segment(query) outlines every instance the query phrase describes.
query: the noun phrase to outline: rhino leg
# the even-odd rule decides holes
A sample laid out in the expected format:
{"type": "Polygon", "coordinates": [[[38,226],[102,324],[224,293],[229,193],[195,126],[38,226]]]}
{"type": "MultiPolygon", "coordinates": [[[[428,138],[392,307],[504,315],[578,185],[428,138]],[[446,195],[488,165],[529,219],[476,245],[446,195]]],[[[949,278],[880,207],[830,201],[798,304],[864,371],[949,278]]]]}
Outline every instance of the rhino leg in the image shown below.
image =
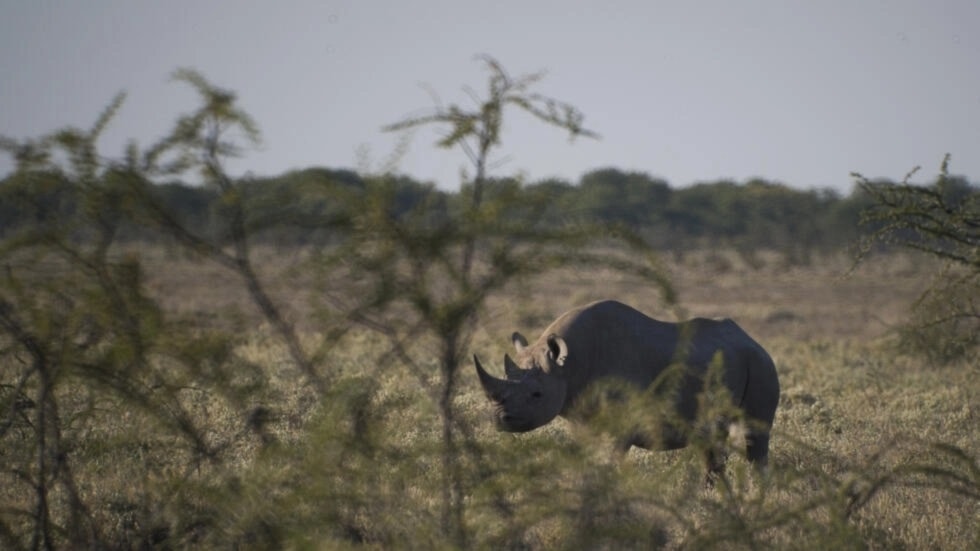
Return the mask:
{"type": "Polygon", "coordinates": [[[710,447],[705,453],[705,458],[707,467],[707,471],[705,479],[705,487],[713,487],[716,481],[722,479],[725,475],[725,467],[727,455],[722,448],[710,447]]]}
{"type": "Polygon", "coordinates": [[[746,455],[748,460],[759,470],[764,470],[768,463],[769,433],[760,431],[750,431],[746,437],[746,455]]]}
{"type": "Polygon", "coordinates": [[[740,429],[740,423],[734,422],[724,417],[713,423],[708,434],[708,446],[704,453],[707,470],[705,485],[711,488],[715,481],[722,479],[725,475],[725,467],[728,456],[727,445],[740,429]]]}

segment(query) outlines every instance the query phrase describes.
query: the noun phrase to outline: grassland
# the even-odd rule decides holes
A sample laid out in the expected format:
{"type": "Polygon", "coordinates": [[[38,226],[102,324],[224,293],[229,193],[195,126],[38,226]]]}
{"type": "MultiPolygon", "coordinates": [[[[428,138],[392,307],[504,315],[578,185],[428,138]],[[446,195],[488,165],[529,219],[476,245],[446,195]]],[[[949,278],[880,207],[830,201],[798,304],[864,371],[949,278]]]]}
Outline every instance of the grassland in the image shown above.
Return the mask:
{"type": "MultiPolygon", "coordinates": [[[[513,329],[533,336],[563,310],[599,298],[617,298],[662,319],[684,316],[732,317],[769,350],[777,363],[783,392],[774,430],[769,478],[759,479],[734,453],[728,481],[705,489],[697,451],[632,452],[617,458],[604,434],[560,420],[543,429],[522,435],[495,433],[486,421],[487,406],[472,371],[465,370],[453,401],[460,416],[456,467],[461,472],[467,547],[520,549],[593,548],[977,549],[980,545],[980,366],[975,358],[944,367],[894,353],[893,330],[936,272],[930,260],[913,256],[875,257],[854,269],[846,256],[818,258],[809,266],[786,265],[778,256],[763,255],[749,262],[723,250],[662,259],[681,297],[678,309],[664,304],[656,291],[623,275],[599,270],[564,270],[514,286],[488,302],[469,348],[497,370],[513,329]]],[[[162,369],[185,372],[168,385],[167,417],[140,403],[69,385],[61,387],[65,436],[74,442],[70,457],[83,510],[102,539],[122,547],[201,548],[446,548],[443,446],[435,386],[435,359],[407,366],[397,360],[383,336],[360,327],[338,340],[326,339],[319,292],[332,282],[310,275],[306,251],[259,251],[255,257],[273,296],[331,379],[328,395],[317,399],[232,272],[158,249],[135,251],[145,267],[147,293],[159,302],[167,319],[180,319],[201,335],[210,329],[233,332],[232,350],[211,366],[183,367],[174,349],[156,353],[162,369]],[[185,417],[211,452],[199,455],[187,435],[164,420],[185,417]]],[[[0,490],[7,542],[20,542],[18,513],[31,511],[30,487],[18,481],[0,490]]],[[[173,342],[174,348],[206,346],[201,339],[173,342]]],[[[414,357],[425,358],[427,341],[412,343],[414,357]]],[[[72,509],[68,491],[56,495],[66,511],[72,509]]],[[[0,458],[15,466],[19,451],[8,451],[0,458]]]]}

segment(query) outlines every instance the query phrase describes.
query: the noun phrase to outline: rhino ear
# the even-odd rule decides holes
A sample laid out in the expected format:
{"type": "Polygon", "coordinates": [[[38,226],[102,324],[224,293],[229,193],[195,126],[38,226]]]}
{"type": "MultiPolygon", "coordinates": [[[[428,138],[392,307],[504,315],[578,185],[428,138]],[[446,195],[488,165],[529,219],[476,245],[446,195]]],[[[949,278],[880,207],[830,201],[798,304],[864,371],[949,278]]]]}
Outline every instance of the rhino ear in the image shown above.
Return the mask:
{"type": "Polygon", "coordinates": [[[568,355],[568,350],[566,341],[561,337],[556,334],[553,334],[548,337],[547,342],[550,356],[558,366],[564,365],[568,355]]]}
{"type": "Polygon", "coordinates": [[[505,354],[504,361],[505,372],[508,380],[519,380],[523,374],[523,370],[511,359],[509,355],[505,354]]]}
{"type": "Polygon", "coordinates": [[[512,341],[515,347],[515,350],[520,354],[528,344],[528,343],[524,336],[517,332],[512,333],[512,341]]]}

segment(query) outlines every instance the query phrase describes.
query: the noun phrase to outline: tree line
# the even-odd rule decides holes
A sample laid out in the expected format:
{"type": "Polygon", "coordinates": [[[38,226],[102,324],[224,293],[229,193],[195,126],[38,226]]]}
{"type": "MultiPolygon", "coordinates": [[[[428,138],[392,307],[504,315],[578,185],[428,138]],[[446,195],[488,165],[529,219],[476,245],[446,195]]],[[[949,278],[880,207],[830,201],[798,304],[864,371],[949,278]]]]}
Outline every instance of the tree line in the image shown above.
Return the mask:
{"type": "MultiPolygon", "coordinates": [[[[482,192],[487,196],[544,197],[547,205],[536,213],[544,224],[555,226],[573,222],[623,225],[643,236],[657,250],[679,252],[702,247],[727,247],[747,254],[762,250],[778,251],[791,263],[808,263],[813,253],[825,253],[849,247],[871,228],[861,226],[861,214],[876,203],[867,186],[856,185],[847,196],[831,189],[800,190],[779,182],[758,178],[741,183],[730,180],[709,181],[679,188],[646,173],[602,167],[584,174],[577,183],[555,178],[523,183],[517,178],[487,178],[482,192]]],[[[363,193],[368,177],[351,170],[318,167],[292,170],[278,176],[246,179],[240,185],[245,199],[246,222],[258,239],[284,245],[330,244],[335,237],[329,228],[318,227],[317,221],[338,214],[337,193],[363,193]]],[[[0,237],[32,224],[73,216],[83,206],[76,190],[65,177],[55,172],[10,175],[0,183],[0,237]]],[[[193,185],[177,180],[153,185],[156,198],[195,232],[221,238],[221,194],[212,187],[193,185]]],[[[446,220],[461,211],[471,190],[447,191],[405,175],[391,176],[393,215],[405,214],[424,204],[431,220],[446,220]]],[[[944,185],[947,194],[957,202],[980,192],[978,187],[962,176],[945,176],[944,185]]],[[[123,224],[119,238],[132,241],[157,239],[138,224],[123,224]]],[[[871,181],[880,188],[899,185],[886,180],[871,181]]]]}

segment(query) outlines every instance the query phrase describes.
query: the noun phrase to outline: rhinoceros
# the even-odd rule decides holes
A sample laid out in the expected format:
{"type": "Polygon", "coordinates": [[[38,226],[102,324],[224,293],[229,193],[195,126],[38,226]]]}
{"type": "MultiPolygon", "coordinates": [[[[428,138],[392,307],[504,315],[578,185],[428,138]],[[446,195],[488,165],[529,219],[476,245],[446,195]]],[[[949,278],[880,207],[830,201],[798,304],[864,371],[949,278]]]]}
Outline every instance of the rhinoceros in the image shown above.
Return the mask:
{"type": "MultiPolygon", "coordinates": [[[[604,300],[573,309],[563,314],[544,330],[540,338],[531,345],[516,331],[512,336],[516,357],[504,356],[506,379],[495,378],[484,369],[476,355],[474,360],[478,377],[487,396],[494,405],[494,418],[499,429],[511,432],[526,432],[545,425],[559,415],[574,418],[576,402],[595,382],[618,381],[639,392],[649,388],[673,365],[684,375],[674,389],[673,415],[681,424],[690,423],[698,415],[699,399],[709,367],[721,359],[721,379],[730,394],[731,402],[744,415],[746,457],[761,469],[767,464],[770,431],[779,399],[779,384],[774,362],[766,351],[733,321],[698,318],[679,323],[658,321],[629,306],[613,300],[604,300]]],[[[633,445],[645,448],[675,449],[687,446],[690,430],[677,430],[665,422],[656,428],[631,432],[620,439],[619,444],[626,451],[633,445]],[[649,437],[650,430],[659,431],[660,437],[649,437]]],[[[709,474],[720,472],[724,464],[710,448],[707,455],[709,474]]]]}

